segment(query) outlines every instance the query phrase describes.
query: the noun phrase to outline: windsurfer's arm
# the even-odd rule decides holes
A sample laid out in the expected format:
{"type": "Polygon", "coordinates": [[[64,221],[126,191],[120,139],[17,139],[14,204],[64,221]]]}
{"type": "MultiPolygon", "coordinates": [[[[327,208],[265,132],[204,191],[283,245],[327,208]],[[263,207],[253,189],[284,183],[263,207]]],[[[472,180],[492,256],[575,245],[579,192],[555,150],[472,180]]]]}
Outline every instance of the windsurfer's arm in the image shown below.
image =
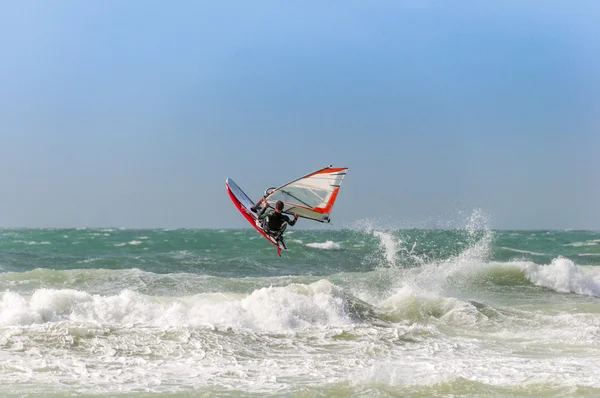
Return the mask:
{"type": "MultiPolygon", "coordinates": [[[[263,201],[264,201],[265,197],[263,197],[259,199],[251,208],[252,211],[255,212],[257,211],[263,201]]],[[[259,215],[258,217],[260,217],[259,215]]]]}
{"type": "Polygon", "coordinates": [[[288,223],[290,226],[294,226],[298,218],[298,215],[296,214],[294,214],[294,216],[293,220],[290,221],[288,216],[288,223]]]}
{"type": "Polygon", "coordinates": [[[269,206],[268,202],[265,201],[262,209],[258,215],[257,218],[260,219],[267,210],[269,207],[269,206]]]}

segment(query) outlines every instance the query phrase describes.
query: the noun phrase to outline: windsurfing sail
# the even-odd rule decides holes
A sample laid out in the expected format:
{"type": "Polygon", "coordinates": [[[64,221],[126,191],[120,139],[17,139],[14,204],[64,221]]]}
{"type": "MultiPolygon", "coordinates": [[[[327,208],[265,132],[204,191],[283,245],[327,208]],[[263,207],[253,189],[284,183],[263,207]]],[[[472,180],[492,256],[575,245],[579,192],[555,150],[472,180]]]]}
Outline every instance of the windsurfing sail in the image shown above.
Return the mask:
{"type": "Polygon", "coordinates": [[[347,171],[346,167],[335,168],[329,166],[292,181],[274,190],[265,198],[271,207],[275,207],[275,203],[280,200],[284,203],[284,213],[293,214],[297,214],[301,217],[321,222],[330,222],[330,216],[333,206],[336,201],[341,185],[347,171]]]}

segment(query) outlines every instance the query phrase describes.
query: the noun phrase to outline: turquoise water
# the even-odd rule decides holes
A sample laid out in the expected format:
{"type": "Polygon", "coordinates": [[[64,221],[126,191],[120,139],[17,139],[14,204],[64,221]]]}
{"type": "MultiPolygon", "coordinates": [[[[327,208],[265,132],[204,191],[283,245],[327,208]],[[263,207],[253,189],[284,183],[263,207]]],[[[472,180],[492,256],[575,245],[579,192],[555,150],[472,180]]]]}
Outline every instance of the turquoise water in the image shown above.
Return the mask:
{"type": "Polygon", "coordinates": [[[369,225],[349,230],[292,230],[286,235],[289,249],[279,259],[273,246],[251,229],[227,230],[0,229],[0,389],[3,396],[70,396],[74,395],[197,396],[587,396],[600,395],[600,266],[600,233],[588,231],[491,231],[480,226],[454,230],[394,230],[369,225]]]}

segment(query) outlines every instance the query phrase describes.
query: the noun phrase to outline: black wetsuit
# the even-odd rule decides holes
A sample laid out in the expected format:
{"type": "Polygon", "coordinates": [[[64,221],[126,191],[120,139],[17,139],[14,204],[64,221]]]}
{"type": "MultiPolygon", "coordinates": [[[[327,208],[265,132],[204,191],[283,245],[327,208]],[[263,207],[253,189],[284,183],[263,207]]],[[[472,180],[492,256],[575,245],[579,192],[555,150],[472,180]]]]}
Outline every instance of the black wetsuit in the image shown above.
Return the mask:
{"type": "MultiPolygon", "coordinates": [[[[286,221],[290,226],[294,226],[297,220],[295,218],[290,220],[290,218],[284,214],[273,211],[268,216],[267,228],[271,231],[279,231],[286,221]]],[[[266,212],[267,208],[263,208],[258,216],[259,220],[263,215],[266,212]]]]}

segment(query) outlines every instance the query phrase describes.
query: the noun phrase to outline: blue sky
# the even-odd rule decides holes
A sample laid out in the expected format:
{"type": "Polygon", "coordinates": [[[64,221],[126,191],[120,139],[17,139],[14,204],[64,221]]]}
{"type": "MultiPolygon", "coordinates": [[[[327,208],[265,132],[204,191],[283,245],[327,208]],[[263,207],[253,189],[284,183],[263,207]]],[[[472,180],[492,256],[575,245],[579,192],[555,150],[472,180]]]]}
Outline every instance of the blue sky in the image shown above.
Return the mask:
{"type": "Polygon", "coordinates": [[[262,2],[66,1],[55,2],[27,1],[0,4],[0,226],[55,227],[116,226],[120,227],[211,228],[247,226],[225,194],[224,179],[230,176],[253,198],[266,189],[328,164],[350,167],[331,219],[340,227],[362,220],[386,220],[387,225],[439,227],[477,208],[488,214],[493,228],[600,228],[600,2],[527,1],[480,2],[404,1],[262,2]]]}

